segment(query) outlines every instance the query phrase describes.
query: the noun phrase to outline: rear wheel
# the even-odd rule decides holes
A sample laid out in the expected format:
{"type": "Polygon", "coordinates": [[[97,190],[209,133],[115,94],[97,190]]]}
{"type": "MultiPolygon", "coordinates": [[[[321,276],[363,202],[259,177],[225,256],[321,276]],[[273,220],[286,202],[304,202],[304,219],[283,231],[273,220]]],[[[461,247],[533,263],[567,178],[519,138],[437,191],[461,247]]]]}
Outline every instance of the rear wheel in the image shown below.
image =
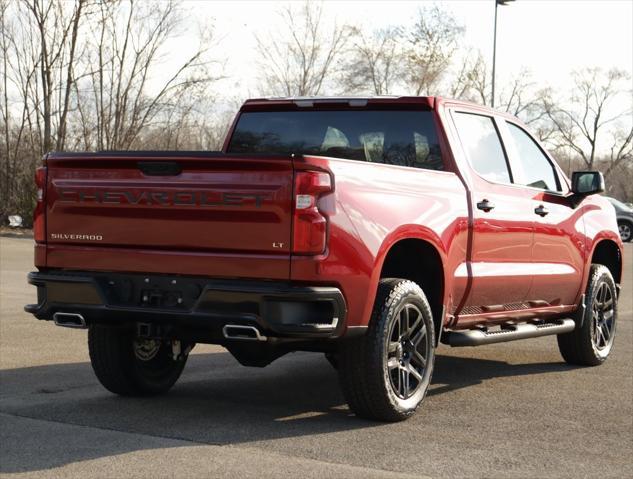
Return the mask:
{"type": "Polygon", "coordinates": [[[132,330],[121,328],[94,324],[89,327],[88,337],[89,351],[92,367],[97,377],[103,386],[113,393],[126,396],[149,395],[154,395],[166,392],[173,386],[178,379],[186,363],[187,355],[182,353],[177,359],[173,359],[173,354],[171,341],[137,338],[132,330]]]}
{"type": "Polygon", "coordinates": [[[568,333],[558,335],[558,341],[559,349],[565,361],[571,364],[593,366],[601,364],[606,360],[612,349],[616,330],[617,310],[617,296],[615,282],[608,268],[602,265],[594,264],[591,268],[588,284],[584,300],[584,315],[582,309],[579,310],[576,320],[576,329],[568,333]]]}
{"type": "Polygon", "coordinates": [[[358,416],[387,421],[399,421],[410,417],[422,402],[430,384],[434,362],[434,329],[431,309],[422,289],[413,281],[389,278],[381,280],[368,330],[365,336],[352,339],[342,344],[339,356],[339,376],[345,397],[350,407],[358,416]]]}

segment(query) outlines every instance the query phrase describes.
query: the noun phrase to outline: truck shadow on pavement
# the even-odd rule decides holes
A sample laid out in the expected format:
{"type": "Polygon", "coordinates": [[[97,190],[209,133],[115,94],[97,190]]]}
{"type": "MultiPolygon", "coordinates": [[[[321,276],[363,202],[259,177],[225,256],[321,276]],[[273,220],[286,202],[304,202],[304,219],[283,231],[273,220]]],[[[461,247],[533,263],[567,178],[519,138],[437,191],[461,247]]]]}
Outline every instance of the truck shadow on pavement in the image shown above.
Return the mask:
{"type": "MultiPolygon", "coordinates": [[[[260,443],[273,440],[292,440],[310,435],[316,449],[321,441],[329,441],[324,434],[349,431],[362,434],[375,434],[375,429],[423,427],[425,421],[433,421],[433,399],[443,393],[477,385],[491,378],[512,377],[557,372],[572,369],[563,363],[548,363],[511,365],[501,361],[438,355],[429,399],[415,417],[404,423],[384,424],[356,418],[349,412],[339,388],[336,373],[321,355],[302,353],[291,354],[264,369],[243,368],[227,353],[193,355],[180,381],[168,395],[152,398],[121,398],[108,393],[97,382],[88,363],[50,365],[0,371],[0,473],[9,473],[43,470],[92,459],[114,456],[138,450],[180,446],[249,444],[255,447],[260,443]],[[142,434],[143,437],[120,433],[142,434]]],[[[363,440],[354,440],[349,447],[362,447],[363,440]]]]}

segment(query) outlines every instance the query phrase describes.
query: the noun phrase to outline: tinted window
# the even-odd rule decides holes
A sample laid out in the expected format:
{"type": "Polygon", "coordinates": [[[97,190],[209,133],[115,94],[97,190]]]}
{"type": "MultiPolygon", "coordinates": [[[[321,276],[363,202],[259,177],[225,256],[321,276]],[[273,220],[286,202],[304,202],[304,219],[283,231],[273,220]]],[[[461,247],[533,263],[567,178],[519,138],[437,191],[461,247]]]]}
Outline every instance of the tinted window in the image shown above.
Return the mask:
{"type": "Polygon", "coordinates": [[[427,111],[323,111],[313,110],[308,111],[274,112],[245,112],[241,114],[228,148],[229,153],[308,154],[429,169],[442,170],[443,166],[432,113],[427,111]]]}
{"type": "Polygon", "coordinates": [[[511,180],[506,160],[497,131],[492,118],[485,116],[462,113],[455,113],[455,120],[459,135],[471,165],[481,176],[491,181],[509,183],[511,180]]]}
{"type": "Polygon", "coordinates": [[[518,157],[520,167],[515,175],[515,183],[542,189],[554,191],[559,190],[554,169],[549,160],[534,141],[527,133],[517,126],[511,123],[507,123],[518,157]]]}

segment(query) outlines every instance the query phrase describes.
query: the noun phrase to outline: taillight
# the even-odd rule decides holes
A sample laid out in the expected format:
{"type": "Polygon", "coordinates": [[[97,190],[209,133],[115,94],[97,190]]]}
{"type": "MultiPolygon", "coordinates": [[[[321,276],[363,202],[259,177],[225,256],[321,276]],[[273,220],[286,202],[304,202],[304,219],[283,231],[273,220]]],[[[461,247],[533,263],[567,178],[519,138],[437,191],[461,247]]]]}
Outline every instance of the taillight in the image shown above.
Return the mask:
{"type": "Polygon", "coordinates": [[[318,202],[320,196],[332,191],[332,182],[329,173],[314,171],[299,171],[295,172],[294,195],[293,236],[292,251],[296,254],[307,254],[311,255],[323,253],[326,247],[327,227],[327,218],[319,211],[318,202]]]}
{"type": "Polygon", "coordinates": [[[33,232],[35,241],[41,243],[46,242],[46,223],[45,212],[46,204],[45,199],[46,193],[47,167],[40,167],[36,169],[35,176],[35,182],[37,190],[36,195],[36,204],[33,216],[33,232]]]}

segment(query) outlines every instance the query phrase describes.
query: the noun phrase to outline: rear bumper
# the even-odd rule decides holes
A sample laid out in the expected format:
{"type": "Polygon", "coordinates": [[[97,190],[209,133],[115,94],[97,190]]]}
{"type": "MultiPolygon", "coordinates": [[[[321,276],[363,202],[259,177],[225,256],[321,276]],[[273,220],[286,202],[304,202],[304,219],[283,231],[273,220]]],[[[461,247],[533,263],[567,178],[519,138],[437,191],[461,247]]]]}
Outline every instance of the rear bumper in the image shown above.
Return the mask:
{"type": "Polygon", "coordinates": [[[28,282],[38,288],[38,303],[25,306],[25,310],[43,320],[53,320],[54,314],[62,312],[82,315],[87,323],[152,323],[166,326],[170,329],[194,329],[204,334],[210,341],[223,342],[223,328],[227,325],[255,326],[264,334],[271,337],[306,338],[338,338],[345,332],[346,304],[342,292],[334,287],[292,286],[288,283],[238,280],[220,280],[170,275],[150,275],[90,272],[50,271],[46,272],[33,272],[28,275],[28,282]]]}

